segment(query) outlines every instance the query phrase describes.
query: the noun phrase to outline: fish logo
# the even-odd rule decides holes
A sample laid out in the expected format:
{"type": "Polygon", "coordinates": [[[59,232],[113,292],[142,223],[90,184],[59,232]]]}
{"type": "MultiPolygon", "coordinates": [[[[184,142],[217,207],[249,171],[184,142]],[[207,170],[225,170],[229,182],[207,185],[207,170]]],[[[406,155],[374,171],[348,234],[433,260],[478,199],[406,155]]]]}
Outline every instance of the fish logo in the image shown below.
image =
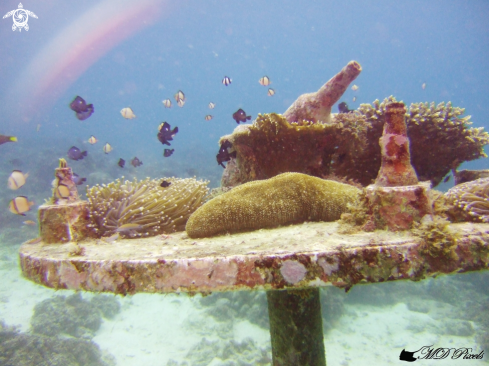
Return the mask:
{"type": "Polygon", "coordinates": [[[23,27],[27,32],[29,29],[29,27],[27,23],[28,21],[29,15],[37,19],[38,18],[33,12],[23,9],[23,7],[22,3],[19,3],[18,8],[9,12],[3,16],[3,19],[12,16],[13,20],[12,30],[15,31],[18,29],[20,33],[23,27]]]}

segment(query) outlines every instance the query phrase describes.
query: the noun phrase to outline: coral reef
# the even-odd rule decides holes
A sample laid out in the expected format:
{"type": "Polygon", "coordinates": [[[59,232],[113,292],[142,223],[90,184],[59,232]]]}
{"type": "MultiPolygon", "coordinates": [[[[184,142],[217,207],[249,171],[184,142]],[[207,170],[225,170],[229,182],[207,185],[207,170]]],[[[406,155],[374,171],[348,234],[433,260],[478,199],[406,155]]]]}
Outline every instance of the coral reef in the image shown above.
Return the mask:
{"type": "Polygon", "coordinates": [[[100,297],[96,296],[90,301],[84,300],[78,292],[68,297],[60,296],[56,296],[42,301],[35,306],[33,315],[31,319],[31,324],[33,332],[49,336],[68,335],[79,338],[91,338],[101,325],[102,319],[101,314],[105,317],[113,317],[119,310],[119,303],[115,300],[110,302],[108,296],[100,297]]]}
{"type": "MultiPolygon", "coordinates": [[[[306,120],[299,123],[293,123],[284,116],[273,114],[260,115],[253,124],[238,126],[232,134],[221,137],[220,144],[225,140],[230,141],[237,154],[235,164],[228,164],[223,175],[222,186],[233,186],[257,179],[266,179],[281,173],[294,171],[325,178],[332,174],[359,182],[364,186],[370,184],[377,176],[381,163],[381,149],[378,142],[382,135],[386,104],[398,102],[392,96],[381,102],[377,100],[371,104],[362,104],[357,111],[350,113],[331,114],[331,119],[315,123],[306,120]]],[[[457,168],[463,162],[485,157],[484,146],[489,144],[489,134],[481,128],[471,128],[470,116],[462,117],[465,109],[454,107],[449,102],[445,104],[412,103],[406,114],[407,134],[410,140],[411,162],[420,181],[430,180],[435,187],[451,170],[457,168]]]]}
{"type": "Polygon", "coordinates": [[[489,178],[489,169],[486,169],[482,170],[464,170],[458,171],[452,170],[452,172],[454,176],[454,181],[455,185],[471,181],[482,178],[489,178]]]}
{"type": "Polygon", "coordinates": [[[350,61],[343,69],[320,88],[317,92],[301,95],[287,110],[283,116],[290,122],[295,122],[302,125],[306,121],[317,123],[321,122],[326,123],[330,121],[331,115],[331,109],[335,103],[339,100],[349,85],[360,73],[362,69],[359,63],[355,61],[350,61]]]}
{"type": "Polygon", "coordinates": [[[102,353],[97,345],[93,342],[84,340],[71,338],[65,339],[36,334],[23,333],[19,332],[16,328],[7,326],[2,322],[0,322],[0,364],[6,366],[83,366],[87,365],[96,366],[115,366],[115,361],[113,357],[102,353]]]}
{"type": "Polygon", "coordinates": [[[203,198],[208,192],[207,181],[199,181],[193,178],[180,179],[176,178],[167,178],[151,180],[148,178],[141,181],[123,181],[119,179],[106,185],[87,188],[87,195],[89,202],[91,226],[99,236],[114,232],[123,225],[133,224],[135,228],[127,233],[122,231],[121,234],[132,236],[144,236],[175,232],[183,229],[189,216],[202,204],[203,198]],[[166,187],[161,187],[162,180],[171,184],[166,187]]]}
{"type": "MultiPolygon", "coordinates": [[[[224,186],[233,185],[259,179],[266,179],[285,172],[299,172],[320,177],[327,176],[333,172],[340,176],[346,176],[356,157],[361,154],[366,145],[368,125],[364,117],[352,114],[339,114],[332,122],[324,123],[318,123],[304,122],[303,124],[289,123],[284,116],[272,113],[258,116],[252,125],[242,125],[236,128],[233,134],[221,137],[220,142],[227,141],[231,142],[239,157],[236,161],[236,168],[232,163],[228,163],[224,173],[222,182],[224,186]],[[233,170],[232,174],[228,173],[233,170]]],[[[357,175],[362,173],[358,170],[357,175]]]]}
{"type": "Polygon", "coordinates": [[[189,217],[186,227],[187,234],[192,238],[206,237],[229,232],[236,232],[257,229],[307,221],[333,221],[339,219],[341,214],[347,210],[347,204],[353,201],[360,191],[355,187],[298,173],[284,173],[267,180],[250,182],[235,188],[207,202],[189,217]]]}
{"type": "Polygon", "coordinates": [[[445,195],[447,202],[453,206],[448,210],[448,214],[452,221],[472,221],[489,223],[489,178],[482,178],[457,185],[449,190],[445,195]]]}
{"type": "MultiPolygon", "coordinates": [[[[451,102],[437,104],[433,103],[415,103],[411,104],[406,114],[407,134],[410,140],[411,162],[420,181],[430,180],[434,186],[438,185],[447,174],[465,161],[470,161],[486,156],[484,152],[484,146],[489,144],[489,134],[481,128],[468,128],[472,123],[469,116],[461,117],[466,109],[451,106],[451,102]]],[[[367,122],[372,126],[372,131],[368,131],[369,144],[376,143],[380,137],[387,104],[398,101],[392,96],[379,103],[378,99],[371,104],[361,104],[358,111],[367,118],[367,122]]],[[[365,151],[366,155],[361,159],[367,166],[371,165],[370,159],[377,147],[372,145],[365,151]]],[[[367,169],[377,171],[380,161],[367,169]]]]}

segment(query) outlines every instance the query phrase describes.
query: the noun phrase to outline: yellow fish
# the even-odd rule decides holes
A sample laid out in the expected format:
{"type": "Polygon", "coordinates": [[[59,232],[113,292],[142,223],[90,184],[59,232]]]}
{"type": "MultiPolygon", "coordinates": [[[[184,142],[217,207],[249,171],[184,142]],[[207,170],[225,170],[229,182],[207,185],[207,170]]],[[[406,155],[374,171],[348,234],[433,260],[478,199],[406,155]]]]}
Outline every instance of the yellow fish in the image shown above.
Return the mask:
{"type": "Polygon", "coordinates": [[[9,206],[9,211],[15,214],[26,216],[25,212],[29,211],[31,206],[34,205],[34,202],[28,200],[26,196],[18,196],[16,197],[10,201],[9,206]]]}
{"type": "Polygon", "coordinates": [[[23,221],[23,224],[31,226],[37,225],[35,224],[37,223],[31,220],[25,220],[27,221],[23,221]]]}
{"type": "Polygon", "coordinates": [[[98,142],[98,141],[95,136],[92,135],[88,140],[89,143],[93,145],[94,144],[98,142]]]}
{"type": "Polygon", "coordinates": [[[172,104],[170,99],[166,99],[162,101],[163,105],[167,108],[171,108],[172,104]]]}
{"type": "Polygon", "coordinates": [[[67,198],[70,196],[70,192],[69,188],[65,185],[63,184],[59,184],[56,189],[55,192],[56,197],[61,198],[67,198]]]}
{"type": "Polygon", "coordinates": [[[8,188],[13,190],[17,190],[18,189],[24,185],[27,177],[28,177],[28,173],[24,174],[19,170],[13,170],[11,174],[8,179],[8,188]]]}
{"type": "Polygon", "coordinates": [[[275,93],[274,89],[270,88],[268,90],[268,96],[273,96],[275,93]]]}

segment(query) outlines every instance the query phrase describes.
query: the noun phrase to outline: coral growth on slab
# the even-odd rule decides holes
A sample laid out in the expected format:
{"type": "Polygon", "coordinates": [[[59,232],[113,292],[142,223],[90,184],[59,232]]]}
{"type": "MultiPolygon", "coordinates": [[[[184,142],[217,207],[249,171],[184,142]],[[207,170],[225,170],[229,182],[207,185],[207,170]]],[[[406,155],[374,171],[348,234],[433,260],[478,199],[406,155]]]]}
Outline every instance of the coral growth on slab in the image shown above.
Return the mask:
{"type": "Polygon", "coordinates": [[[346,212],[348,203],[352,202],[361,190],[349,185],[322,179],[298,173],[284,173],[270,179],[245,183],[207,202],[189,217],[186,227],[187,234],[192,238],[207,237],[220,234],[251,230],[307,221],[333,221],[339,219],[342,213],[346,212]]]}
{"type": "MultiPolygon", "coordinates": [[[[236,185],[257,179],[266,179],[281,173],[293,171],[326,178],[331,175],[353,180],[365,186],[371,183],[377,176],[381,163],[381,149],[378,143],[383,131],[386,104],[398,101],[393,97],[388,97],[383,102],[375,101],[371,104],[362,104],[356,112],[331,115],[331,121],[302,121],[298,123],[288,121],[284,116],[277,114],[269,114],[259,115],[252,125],[240,126],[230,135],[221,137],[220,144],[225,140],[230,141],[237,155],[235,164],[228,164],[224,174],[226,178],[224,185],[236,185]]],[[[463,162],[485,157],[484,146],[489,144],[489,134],[481,128],[471,128],[470,116],[462,117],[465,109],[454,107],[449,102],[440,104],[412,103],[406,113],[407,135],[410,141],[411,162],[420,181],[430,180],[435,187],[445,176],[463,162]]]]}
{"type": "Polygon", "coordinates": [[[175,232],[183,229],[189,216],[202,204],[203,198],[208,193],[207,182],[190,178],[183,179],[175,178],[151,179],[142,180],[124,181],[120,179],[106,185],[97,185],[87,189],[87,196],[89,203],[91,223],[92,227],[99,236],[114,233],[118,228],[122,235],[137,236],[144,236],[175,232]],[[161,187],[162,179],[171,185],[165,187],[161,187]],[[121,228],[130,227],[128,231],[121,231],[121,228]]]}
{"type": "MultiPolygon", "coordinates": [[[[483,127],[477,128],[468,127],[472,124],[470,116],[462,117],[466,109],[451,106],[451,102],[437,104],[433,103],[412,103],[406,113],[407,134],[410,140],[411,161],[420,181],[430,180],[434,186],[438,185],[447,174],[464,162],[473,160],[486,156],[484,152],[484,146],[489,144],[489,134],[483,131],[483,127]]],[[[368,171],[377,170],[380,164],[370,159],[377,154],[376,151],[381,151],[376,144],[381,135],[386,106],[389,103],[398,101],[392,96],[380,103],[377,99],[371,104],[361,104],[358,111],[365,116],[371,128],[368,132],[369,146],[361,160],[370,167],[368,171]]]]}
{"type": "Polygon", "coordinates": [[[483,178],[457,185],[448,191],[445,195],[447,200],[452,206],[449,210],[448,213],[452,221],[473,221],[489,223],[489,178],[483,178]]]}
{"type": "MultiPolygon", "coordinates": [[[[300,125],[296,123],[289,123],[285,117],[279,114],[271,113],[258,116],[252,125],[240,126],[230,135],[221,137],[220,143],[226,140],[230,141],[237,154],[236,167],[229,163],[223,175],[229,183],[235,185],[258,179],[266,179],[285,172],[299,172],[320,177],[326,176],[334,172],[337,176],[347,176],[349,169],[357,165],[353,162],[362,152],[366,145],[368,124],[362,116],[350,114],[341,114],[336,116],[332,122],[326,123],[320,123],[304,122],[300,125]],[[232,169],[233,174],[225,174],[232,169]]],[[[355,175],[361,176],[361,168],[355,175]]]]}
{"type": "Polygon", "coordinates": [[[288,121],[297,123],[301,125],[307,121],[314,123],[326,123],[331,121],[331,109],[335,103],[339,100],[350,84],[359,75],[362,70],[361,65],[355,61],[350,61],[346,66],[326,83],[316,92],[304,94],[300,96],[287,110],[283,115],[288,121]]]}

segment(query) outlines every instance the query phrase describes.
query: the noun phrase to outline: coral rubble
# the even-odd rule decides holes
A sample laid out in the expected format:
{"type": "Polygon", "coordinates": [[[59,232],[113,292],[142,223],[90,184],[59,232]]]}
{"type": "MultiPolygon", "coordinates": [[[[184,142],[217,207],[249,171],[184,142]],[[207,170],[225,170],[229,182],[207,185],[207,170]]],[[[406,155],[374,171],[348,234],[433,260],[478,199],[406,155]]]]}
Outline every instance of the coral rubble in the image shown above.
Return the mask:
{"type": "Polygon", "coordinates": [[[91,225],[99,236],[114,232],[123,225],[132,224],[137,228],[133,230],[128,235],[146,236],[161,233],[170,233],[183,229],[189,216],[202,204],[203,198],[208,192],[207,181],[201,181],[191,178],[182,179],[176,178],[164,178],[170,185],[166,187],[161,187],[162,179],[147,179],[140,181],[123,181],[119,179],[106,185],[97,185],[87,189],[87,195],[89,202],[91,225]]]}
{"type": "Polygon", "coordinates": [[[207,202],[193,214],[189,218],[186,227],[187,234],[192,238],[207,237],[220,234],[251,230],[307,221],[333,221],[339,219],[341,214],[347,210],[347,204],[353,201],[361,190],[349,185],[322,179],[298,173],[285,173],[267,180],[250,182],[237,187],[207,202]]]}
{"type": "Polygon", "coordinates": [[[89,338],[93,337],[94,332],[98,330],[102,321],[101,315],[97,308],[88,301],[83,299],[79,293],[67,297],[61,296],[57,296],[47,299],[36,304],[31,321],[32,330],[36,333],[49,336],[68,335],[79,338],[89,338]]]}

